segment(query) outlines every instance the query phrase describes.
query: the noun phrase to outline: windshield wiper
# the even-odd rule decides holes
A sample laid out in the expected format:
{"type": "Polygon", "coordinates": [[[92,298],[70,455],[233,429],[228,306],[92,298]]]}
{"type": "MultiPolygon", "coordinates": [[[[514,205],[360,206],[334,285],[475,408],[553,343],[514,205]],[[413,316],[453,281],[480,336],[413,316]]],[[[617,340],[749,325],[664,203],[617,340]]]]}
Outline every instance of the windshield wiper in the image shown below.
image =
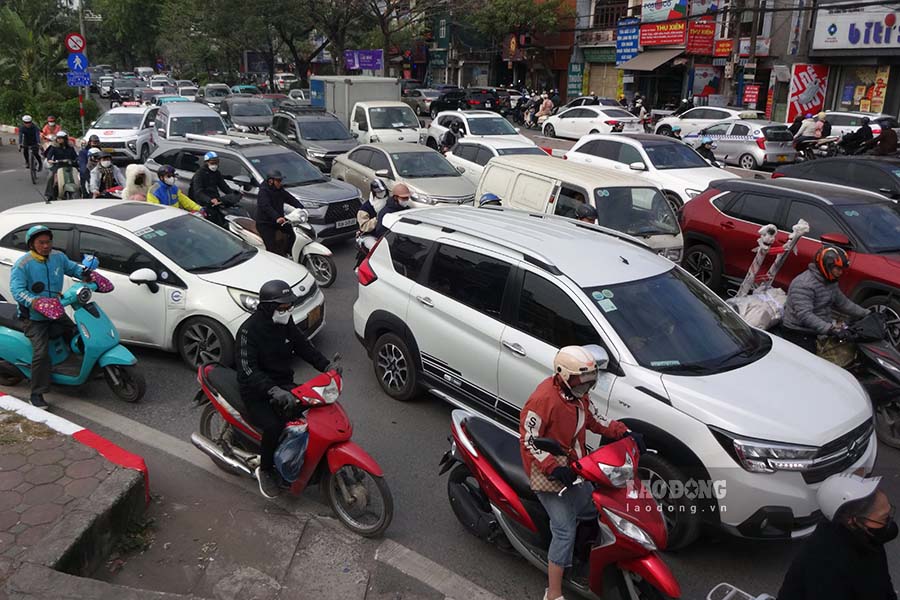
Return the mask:
{"type": "Polygon", "coordinates": [[[320,183],[324,183],[328,181],[327,179],[323,178],[315,178],[317,179],[304,180],[306,181],[287,183],[283,185],[286,187],[296,187],[310,185],[320,183]]]}
{"type": "Polygon", "coordinates": [[[705,374],[711,372],[710,367],[698,364],[687,364],[685,365],[676,365],[661,367],[657,367],[656,370],[662,373],[667,374],[690,373],[698,373],[705,374]]]}
{"type": "Polygon", "coordinates": [[[227,259],[218,263],[190,269],[189,272],[194,273],[203,273],[227,269],[240,263],[256,253],[256,249],[246,249],[238,252],[227,259]]]}

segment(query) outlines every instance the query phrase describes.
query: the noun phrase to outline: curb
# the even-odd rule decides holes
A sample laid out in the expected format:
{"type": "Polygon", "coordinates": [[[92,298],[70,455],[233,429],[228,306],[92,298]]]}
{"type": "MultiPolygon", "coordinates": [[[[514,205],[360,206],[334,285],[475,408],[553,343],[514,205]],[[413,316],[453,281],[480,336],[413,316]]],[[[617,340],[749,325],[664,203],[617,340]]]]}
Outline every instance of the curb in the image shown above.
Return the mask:
{"type": "Polygon", "coordinates": [[[548,147],[539,147],[550,155],[554,157],[562,158],[569,151],[567,150],[548,147]]]}

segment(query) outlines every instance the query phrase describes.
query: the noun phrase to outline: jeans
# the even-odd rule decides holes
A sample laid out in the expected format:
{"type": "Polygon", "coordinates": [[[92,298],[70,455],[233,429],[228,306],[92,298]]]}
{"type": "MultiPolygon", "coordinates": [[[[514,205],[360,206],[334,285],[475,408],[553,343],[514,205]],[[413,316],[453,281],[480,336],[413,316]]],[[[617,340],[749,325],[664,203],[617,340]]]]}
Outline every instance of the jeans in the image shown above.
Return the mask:
{"type": "Polygon", "coordinates": [[[32,386],[31,394],[42,394],[49,391],[50,385],[52,366],[49,354],[49,342],[52,337],[63,336],[68,343],[77,332],[76,325],[66,315],[54,321],[46,320],[25,320],[25,334],[32,346],[31,382],[32,386]]]}
{"type": "Polygon", "coordinates": [[[578,521],[596,519],[598,515],[592,500],[593,485],[586,483],[577,485],[570,486],[560,497],[557,493],[535,492],[538,498],[548,514],[550,521],[551,541],[548,553],[548,560],[556,565],[566,568],[571,567],[578,521]]]}

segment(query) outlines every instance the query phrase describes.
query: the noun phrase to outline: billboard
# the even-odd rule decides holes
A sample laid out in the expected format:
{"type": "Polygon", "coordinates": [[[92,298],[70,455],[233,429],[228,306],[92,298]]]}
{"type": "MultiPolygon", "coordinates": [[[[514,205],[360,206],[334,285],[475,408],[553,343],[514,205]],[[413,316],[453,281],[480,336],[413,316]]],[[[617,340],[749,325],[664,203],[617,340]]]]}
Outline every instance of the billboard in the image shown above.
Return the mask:
{"type": "Polygon", "coordinates": [[[793,65],[789,91],[787,121],[792,122],[797,115],[803,115],[809,113],[815,114],[823,110],[827,88],[827,80],[829,69],[827,65],[799,63],[793,65]]]}
{"type": "Polygon", "coordinates": [[[639,29],[640,19],[633,17],[620,19],[617,23],[616,50],[616,65],[622,64],[635,57],[639,51],[639,29]]]}
{"type": "Polygon", "coordinates": [[[640,45],[644,46],[663,45],[681,45],[685,44],[686,21],[671,21],[669,22],[648,23],[640,25],[640,45]]]}
{"type": "Polygon", "coordinates": [[[691,20],[688,25],[686,54],[712,55],[715,33],[715,21],[710,17],[703,17],[705,18],[691,20]]]}
{"type": "Polygon", "coordinates": [[[900,6],[896,10],[890,7],[873,5],[860,7],[858,3],[851,5],[826,5],[830,8],[819,8],[817,12],[812,46],[812,50],[862,50],[867,51],[900,48],[900,27],[897,22],[900,6]]]}
{"type": "Polygon", "coordinates": [[[681,19],[687,16],[687,0],[642,0],[641,11],[641,19],[642,23],[652,23],[677,19],[681,19]]]}

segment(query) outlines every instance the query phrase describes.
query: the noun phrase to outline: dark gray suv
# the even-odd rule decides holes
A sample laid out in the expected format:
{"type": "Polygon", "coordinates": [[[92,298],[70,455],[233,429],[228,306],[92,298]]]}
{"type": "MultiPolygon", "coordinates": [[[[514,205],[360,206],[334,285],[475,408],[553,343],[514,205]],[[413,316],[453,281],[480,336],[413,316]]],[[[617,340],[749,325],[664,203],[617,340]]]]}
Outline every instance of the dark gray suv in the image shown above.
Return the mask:
{"type": "Polygon", "coordinates": [[[301,106],[285,107],[283,104],[282,110],[276,113],[268,130],[269,136],[277,143],[295,151],[317,166],[323,172],[330,173],[334,158],[351,150],[359,144],[346,127],[336,116],[320,108],[301,106]]]}

